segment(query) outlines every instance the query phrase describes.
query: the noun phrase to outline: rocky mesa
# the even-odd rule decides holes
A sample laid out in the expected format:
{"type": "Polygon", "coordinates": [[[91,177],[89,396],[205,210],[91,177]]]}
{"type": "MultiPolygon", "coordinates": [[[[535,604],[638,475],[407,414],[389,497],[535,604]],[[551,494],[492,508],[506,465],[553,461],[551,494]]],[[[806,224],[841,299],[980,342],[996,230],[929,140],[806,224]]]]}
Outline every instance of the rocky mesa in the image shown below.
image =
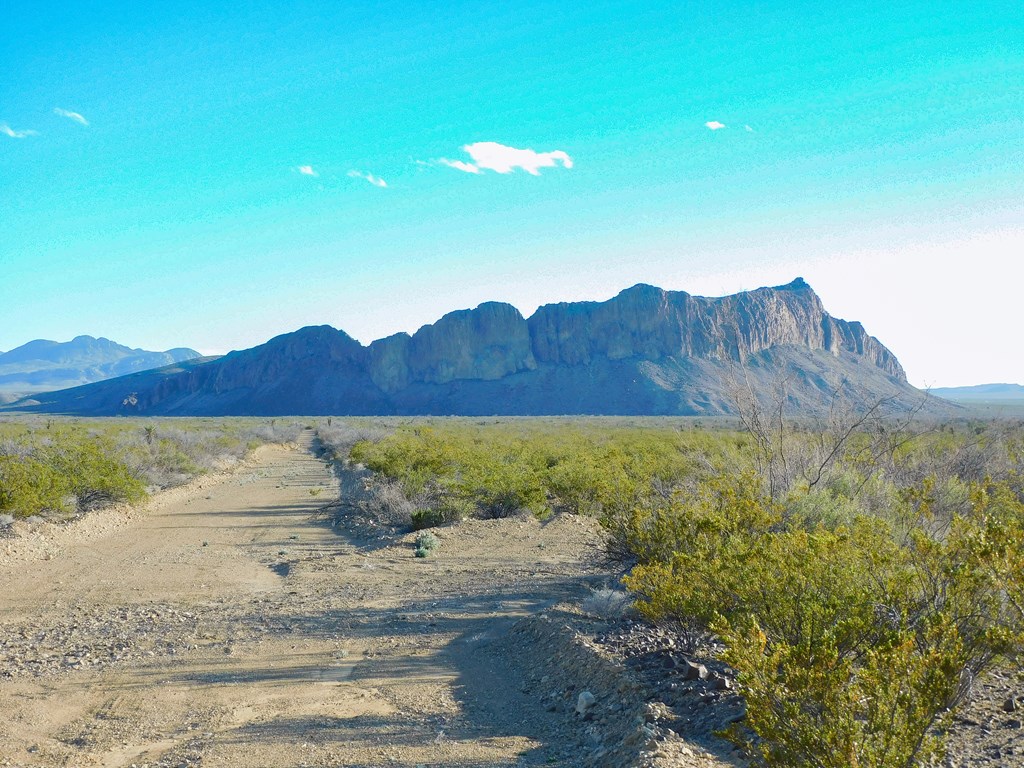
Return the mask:
{"type": "Polygon", "coordinates": [[[831,317],[807,282],[799,278],[790,283],[721,297],[703,297],[642,284],[626,289],[608,301],[547,304],[527,318],[509,304],[488,301],[474,309],[454,311],[411,334],[401,333],[364,345],[330,326],[307,327],[275,338],[263,345],[210,360],[195,361],[50,394],[14,405],[21,409],[100,415],[125,413],[194,415],[359,414],[508,415],[590,414],[710,415],[730,412],[737,382],[766,397],[784,379],[789,402],[795,409],[812,412],[825,406],[838,386],[856,403],[886,398],[908,407],[923,394],[909,385],[898,359],[860,324],[831,317]]]}

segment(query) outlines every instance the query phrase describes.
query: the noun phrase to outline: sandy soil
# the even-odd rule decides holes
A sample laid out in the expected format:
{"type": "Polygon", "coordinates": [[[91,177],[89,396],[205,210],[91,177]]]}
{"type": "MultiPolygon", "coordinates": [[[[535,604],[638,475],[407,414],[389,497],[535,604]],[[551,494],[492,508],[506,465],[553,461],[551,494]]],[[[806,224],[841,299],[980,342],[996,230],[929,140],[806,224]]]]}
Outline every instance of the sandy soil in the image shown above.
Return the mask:
{"type": "Polygon", "coordinates": [[[338,493],[333,471],[309,451],[309,439],[297,448],[271,447],[237,470],[166,495],[140,511],[112,510],[63,529],[0,542],[0,625],[0,766],[365,766],[389,765],[476,766],[578,764],[575,740],[567,735],[566,713],[546,710],[525,692],[518,666],[496,658],[499,637],[520,617],[561,601],[577,601],[600,576],[581,565],[597,538],[591,524],[565,517],[543,525],[530,518],[472,522],[437,532],[441,547],[429,559],[414,558],[411,537],[354,540],[317,511],[338,493]]]}

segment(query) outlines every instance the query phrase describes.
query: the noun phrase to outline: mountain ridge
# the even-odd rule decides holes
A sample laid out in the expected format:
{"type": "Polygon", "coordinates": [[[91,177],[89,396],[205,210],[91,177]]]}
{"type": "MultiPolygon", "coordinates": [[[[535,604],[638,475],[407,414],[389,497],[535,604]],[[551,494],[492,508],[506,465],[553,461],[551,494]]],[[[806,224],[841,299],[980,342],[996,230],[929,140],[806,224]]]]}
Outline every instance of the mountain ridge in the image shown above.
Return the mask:
{"type": "Polygon", "coordinates": [[[128,347],[104,337],[80,335],[67,342],[61,342],[45,339],[35,339],[5,352],[0,352],[0,392],[37,392],[64,389],[68,387],[96,382],[134,372],[153,369],[201,356],[199,352],[182,346],[161,352],[128,347]]]}
{"type": "Polygon", "coordinates": [[[956,401],[971,402],[975,401],[986,402],[1013,401],[1024,401],[1024,386],[1013,383],[990,383],[984,384],[956,387],[942,387],[930,389],[932,395],[956,401]]]}
{"type": "Polygon", "coordinates": [[[350,414],[709,414],[729,412],[729,386],[747,385],[766,395],[774,380],[788,377],[792,405],[809,411],[819,407],[839,388],[855,400],[887,398],[906,403],[918,396],[895,356],[860,324],[831,317],[809,285],[799,277],[788,284],[719,297],[702,297],[639,283],[602,302],[543,304],[527,319],[512,305],[494,301],[451,312],[411,334],[400,333],[363,345],[344,332],[323,324],[276,336],[265,344],[208,361],[189,363],[57,393],[21,408],[94,414],[133,413],[197,415],[350,414]]]}

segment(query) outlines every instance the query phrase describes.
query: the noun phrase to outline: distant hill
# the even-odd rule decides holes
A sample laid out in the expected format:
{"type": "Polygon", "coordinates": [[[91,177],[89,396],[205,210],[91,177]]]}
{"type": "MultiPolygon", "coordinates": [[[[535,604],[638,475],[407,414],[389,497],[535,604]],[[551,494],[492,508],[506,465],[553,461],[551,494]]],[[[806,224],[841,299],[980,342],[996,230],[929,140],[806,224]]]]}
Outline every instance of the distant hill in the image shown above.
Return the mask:
{"type": "Polygon", "coordinates": [[[580,414],[712,415],[731,412],[737,387],[749,387],[764,398],[786,379],[789,408],[803,414],[825,410],[837,386],[850,403],[868,404],[889,397],[893,408],[911,408],[924,396],[909,384],[896,357],[858,323],[830,317],[809,285],[799,278],[790,284],[711,299],[639,284],[606,301],[543,305],[527,320],[511,305],[493,302],[451,313],[411,334],[400,333],[365,346],[330,326],[307,327],[275,338],[260,346],[209,360],[197,360],[46,395],[11,406],[24,410],[81,414],[214,415],[348,414],[519,415],[580,414]]]}
{"type": "Polygon", "coordinates": [[[970,386],[937,388],[931,390],[931,394],[939,397],[958,402],[1024,402],[1024,386],[1018,384],[1004,383],[995,383],[970,386]]]}
{"type": "Polygon", "coordinates": [[[157,352],[129,348],[107,339],[83,335],[64,343],[47,340],[34,340],[0,355],[0,393],[33,393],[56,390],[104,380],[200,357],[200,353],[192,349],[180,348],[157,352]]]}

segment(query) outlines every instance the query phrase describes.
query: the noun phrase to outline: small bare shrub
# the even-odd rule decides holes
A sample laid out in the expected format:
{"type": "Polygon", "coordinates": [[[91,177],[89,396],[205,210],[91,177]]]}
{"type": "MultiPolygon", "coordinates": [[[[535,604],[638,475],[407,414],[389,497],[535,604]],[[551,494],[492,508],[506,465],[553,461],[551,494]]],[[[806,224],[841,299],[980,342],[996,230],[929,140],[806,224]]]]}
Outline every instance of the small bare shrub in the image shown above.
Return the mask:
{"type": "Polygon", "coordinates": [[[318,440],[325,452],[331,454],[332,460],[343,461],[347,459],[352,448],[355,444],[366,441],[373,443],[380,441],[392,431],[382,426],[357,424],[343,422],[337,423],[330,419],[327,424],[318,425],[316,432],[318,440]]]}
{"type": "Polygon", "coordinates": [[[299,422],[287,421],[279,421],[275,419],[271,423],[258,426],[241,432],[238,436],[248,443],[254,442],[283,444],[296,442],[303,430],[303,426],[299,422]]]}
{"type": "Polygon", "coordinates": [[[594,589],[591,594],[584,599],[581,606],[584,611],[604,619],[616,620],[621,618],[631,611],[633,604],[633,599],[627,592],[608,588],[594,589]]]}
{"type": "Polygon", "coordinates": [[[405,495],[401,482],[385,477],[375,477],[369,487],[368,508],[380,522],[393,527],[408,527],[412,525],[413,515],[416,510],[416,505],[405,495]]]}

